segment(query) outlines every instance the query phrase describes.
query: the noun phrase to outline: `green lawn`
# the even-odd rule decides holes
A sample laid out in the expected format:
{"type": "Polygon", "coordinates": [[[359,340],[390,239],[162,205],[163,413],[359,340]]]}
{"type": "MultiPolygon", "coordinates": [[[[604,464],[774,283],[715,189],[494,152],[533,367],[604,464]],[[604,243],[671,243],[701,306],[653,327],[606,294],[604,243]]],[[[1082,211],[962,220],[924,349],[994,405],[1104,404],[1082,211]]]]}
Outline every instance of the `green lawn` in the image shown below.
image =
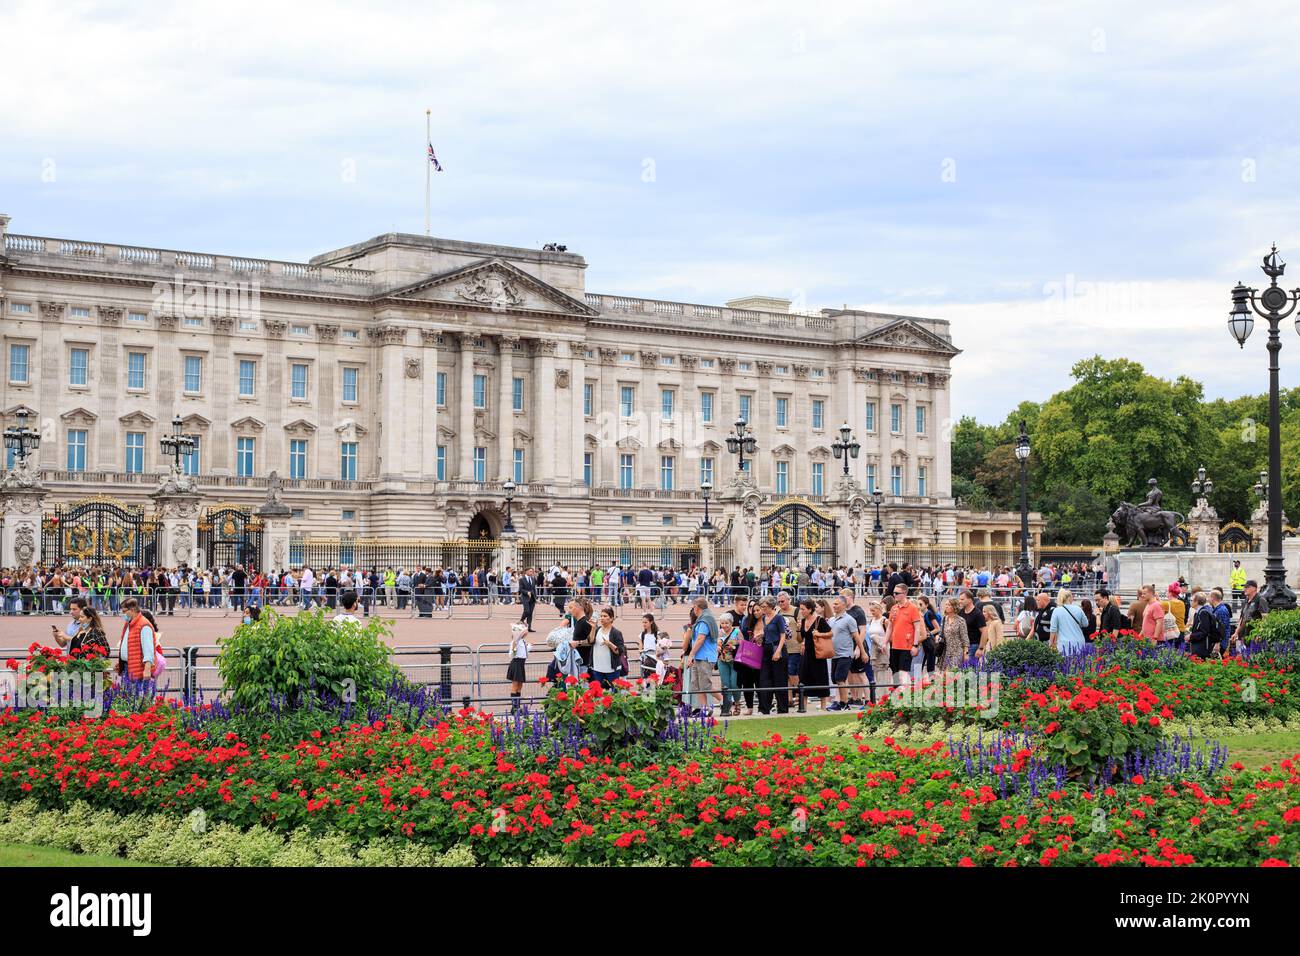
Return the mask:
{"type": "Polygon", "coordinates": [[[0,867],[137,867],[150,865],[113,856],[87,855],[51,847],[43,847],[22,845],[0,844],[0,867]]]}
{"type": "MultiPolygon", "coordinates": [[[[807,734],[813,743],[832,746],[856,744],[851,737],[818,736],[822,730],[855,722],[857,711],[840,714],[821,714],[799,717],[775,717],[732,720],[727,724],[726,737],[732,740],[762,740],[776,732],[786,741],[792,741],[800,734],[807,734]]],[[[1276,766],[1279,760],[1300,752],[1300,731],[1225,736],[1219,741],[1229,748],[1230,762],[1240,762],[1248,768],[1257,769],[1266,764],[1276,766]]],[[[898,740],[909,746],[923,746],[934,741],[930,739],[898,740]]],[[[868,736],[862,741],[875,748],[883,746],[881,738],[868,736]]]]}

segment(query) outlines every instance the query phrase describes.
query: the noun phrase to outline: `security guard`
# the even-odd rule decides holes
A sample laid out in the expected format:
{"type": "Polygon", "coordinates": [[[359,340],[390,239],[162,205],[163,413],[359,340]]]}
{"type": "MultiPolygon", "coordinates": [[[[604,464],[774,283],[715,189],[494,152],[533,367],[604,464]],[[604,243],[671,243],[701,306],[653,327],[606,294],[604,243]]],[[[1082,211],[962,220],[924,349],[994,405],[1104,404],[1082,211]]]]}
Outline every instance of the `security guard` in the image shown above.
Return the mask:
{"type": "Polygon", "coordinates": [[[1230,585],[1233,599],[1239,599],[1243,596],[1243,592],[1246,582],[1246,572],[1241,566],[1239,560],[1234,560],[1232,569],[1230,573],[1230,585]]]}

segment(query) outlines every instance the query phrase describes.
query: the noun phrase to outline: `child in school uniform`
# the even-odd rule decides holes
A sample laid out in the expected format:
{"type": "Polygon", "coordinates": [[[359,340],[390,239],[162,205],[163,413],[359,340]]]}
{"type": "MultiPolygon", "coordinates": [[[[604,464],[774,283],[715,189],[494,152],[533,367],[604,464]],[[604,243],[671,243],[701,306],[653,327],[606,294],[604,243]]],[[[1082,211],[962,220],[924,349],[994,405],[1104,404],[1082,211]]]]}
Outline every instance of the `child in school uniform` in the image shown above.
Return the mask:
{"type": "Polygon", "coordinates": [[[528,654],[527,625],[520,622],[512,624],[511,631],[510,659],[507,672],[507,678],[511,684],[511,715],[519,713],[523,685],[526,679],[526,665],[528,654]]]}

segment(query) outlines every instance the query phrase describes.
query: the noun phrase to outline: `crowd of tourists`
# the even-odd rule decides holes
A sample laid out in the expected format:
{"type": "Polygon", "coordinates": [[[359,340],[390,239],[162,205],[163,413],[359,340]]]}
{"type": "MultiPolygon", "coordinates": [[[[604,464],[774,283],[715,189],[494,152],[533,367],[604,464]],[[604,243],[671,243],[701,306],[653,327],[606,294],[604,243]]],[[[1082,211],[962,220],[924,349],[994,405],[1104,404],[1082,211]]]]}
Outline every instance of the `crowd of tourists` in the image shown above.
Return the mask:
{"type": "MultiPolygon", "coordinates": [[[[704,597],[721,607],[737,592],[761,596],[787,590],[798,595],[827,595],[848,587],[858,596],[889,593],[893,581],[902,580],[912,591],[938,596],[968,587],[1016,591],[1023,586],[1011,567],[976,568],[953,565],[915,567],[905,564],[749,568],[715,568],[609,564],[574,569],[557,563],[547,568],[461,568],[434,566],[296,568],[270,572],[237,563],[214,568],[68,567],[0,569],[0,614],[62,613],[73,596],[85,596],[97,610],[116,614],[124,598],[131,597],[155,612],[168,615],[200,609],[239,610],[248,605],[267,606],[336,607],[339,594],[356,591],[364,614],[379,606],[425,616],[453,606],[545,600],[561,610],[569,596],[576,594],[617,607],[627,604],[662,607],[704,597]]],[[[1086,565],[1043,565],[1034,576],[1037,587],[1072,586],[1079,582],[1092,583],[1099,574],[1086,565]]]]}
{"type": "MultiPolygon", "coordinates": [[[[824,594],[798,596],[784,586],[756,596],[741,588],[720,608],[702,594],[691,599],[689,619],[676,641],[649,610],[641,618],[637,644],[631,645],[617,626],[614,607],[596,609],[589,597],[577,593],[564,604],[564,625],[547,636],[554,653],[547,678],[586,677],[610,687],[633,672],[628,648],[635,649],[640,676],[672,681],[692,714],[742,715],[784,713],[813,701],[826,711],[859,709],[877,701],[878,684],[891,689],[929,680],[960,668],[973,666],[1009,640],[1038,640],[1065,654],[1078,653],[1101,633],[1134,630],[1147,639],[1204,659],[1242,652],[1253,624],[1268,612],[1255,581],[1244,581],[1241,609],[1235,620],[1222,588],[1206,590],[1174,581],[1158,596],[1155,585],[1143,585],[1136,600],[1125,605],[1103,585],[1081,599],[1068,587],[1025,589],[1010,603],[994,600],[990,587],[965,587],[939,597],[913,591],[900,570],[886,578],[885,594],[863,596],[850,585],[824,594]]],[[[519,708],[530,626],[528,617],[512,626],[510,675],[513,708],[519,708]]]]}

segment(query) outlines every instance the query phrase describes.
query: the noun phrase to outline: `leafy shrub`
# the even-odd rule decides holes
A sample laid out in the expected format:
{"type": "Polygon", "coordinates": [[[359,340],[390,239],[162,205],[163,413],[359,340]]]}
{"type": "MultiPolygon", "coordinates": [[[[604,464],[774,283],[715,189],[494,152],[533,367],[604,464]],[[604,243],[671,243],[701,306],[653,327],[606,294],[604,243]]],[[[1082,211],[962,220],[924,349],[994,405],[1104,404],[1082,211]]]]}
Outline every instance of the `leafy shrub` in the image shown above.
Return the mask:
{"type": "Polygon", "coordinates": [[[388,623],[376,617],[364,626],[351,623],[337,624],[328,619],[323,611],[283,615],[267,609],[256,622],[240,625],[224,643],[217,663],[232,704],[256,713],[317,707],[336,701],[352,702],[362,709],[382,704],[389,684],[401,678],[400,671],[388,662],[388,623]]]}
{"type": "Polygon", "coordinates": [[[1054,670],[1060,665],[1063,659],[1060,653],[1045,642],[1030,638],[1016,638],[1001,644],[988,653],[986,660],[987,667],[998,671],[1008,677],[1012,677],[1054,670]]]}
{"type": "Polygon", "coordinates": [[[675,707],[675,699],[671,688],[653,681],[638,682],[637,688],[630,682],[619,680],[612,691],[601,687],[599,682],[575,682],[551,688],[544,704],[544,713],[552,726],[567,727],[576,726],[593,737],[600,751],[605,752],[639,744],[653,744],[668,726],[675,707]]]}
{"type": "Polygon", "coordinates": [[[1272,611],[1251,626],[1249,637],[1250,643],[1261,643],[1270,648],[1289,645],[1293,647],[1300,644],[1300,609],[1285,611],[1272,611]]]}
{"type": "Polygon", "coordinates": [[[1083,777],[1088,784],[1097,781],[1106,766],[1143,752],[1154,752],[1162,738],[1159,698],[1146,688],[1138,689],[1135,699],[1084,685],[1069,689],[1053,685],[1041,694],[1030,692],[1021,708],[1026,726],[1042,732],[1044,741],[1039,749],[1047,765],[1063,767],[1071,777],[1083,777]]]}

